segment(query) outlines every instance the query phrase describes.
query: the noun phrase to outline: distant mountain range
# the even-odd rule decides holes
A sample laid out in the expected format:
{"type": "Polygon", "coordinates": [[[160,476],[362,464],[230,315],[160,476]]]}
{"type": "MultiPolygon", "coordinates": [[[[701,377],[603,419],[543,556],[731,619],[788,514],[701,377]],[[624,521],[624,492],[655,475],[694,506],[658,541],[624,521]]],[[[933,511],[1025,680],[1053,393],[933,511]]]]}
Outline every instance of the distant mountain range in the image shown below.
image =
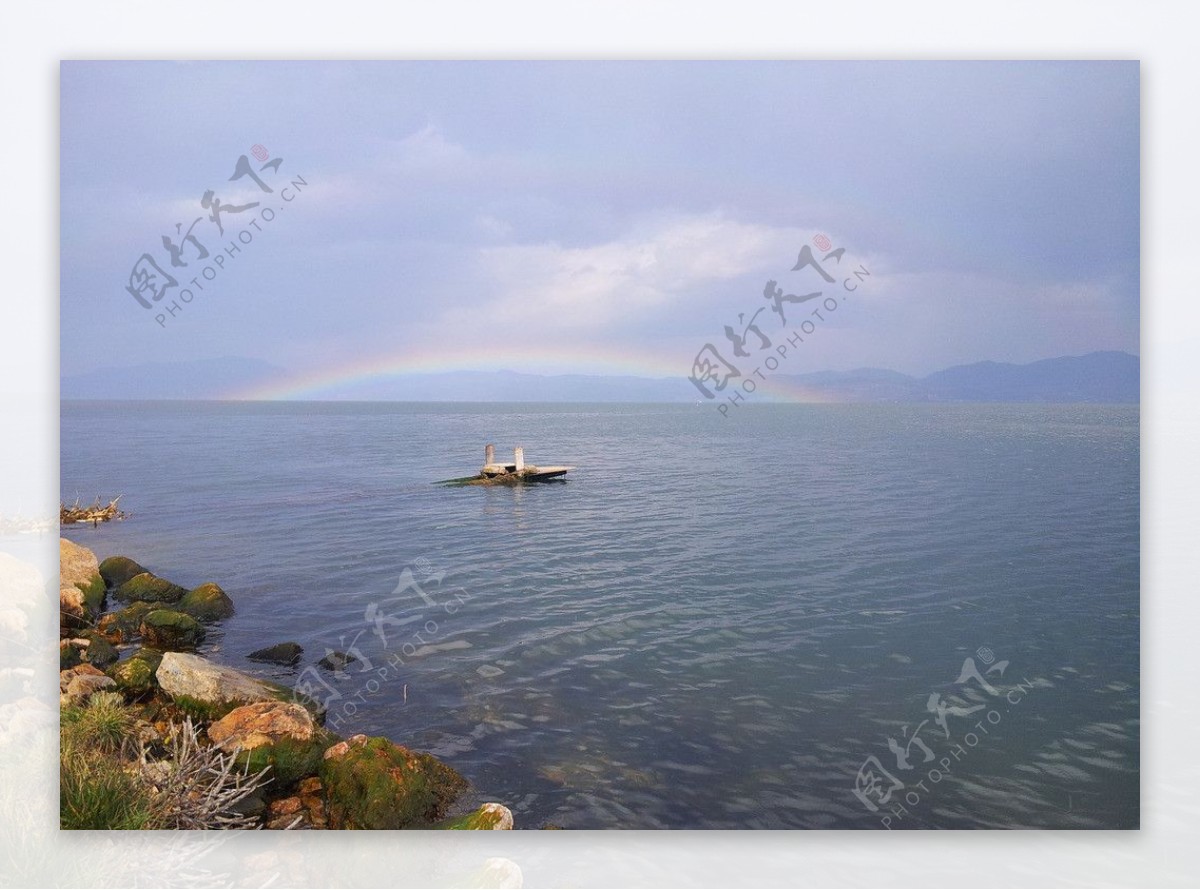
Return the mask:
{"type": "MultiPolygon", "coordinates": [[[[1096,352],[1081,356],[1052,358],[1021,365],[988,361],[951,367],[921,378],[881,369],[772,375],[756,389],[756,402],[777,399],[854,402],[1045,402],[1138,403],[1140,388],[1140,358],[1123,352],[1096,352]]],[[[542,375],[500,370],[401,375],[342,386],[322,393],[321,398],[393,401],[569,402],[697,402],[703,399],[682,372],[678,378],[649,378],[632,376],[542,375]]],[[[284,369],[253,358],[222,358],[105,369],[60,379],[63,399],[220,399],[234,392],[284,384],[290,376],[284,369]]]]}
{"type": "Polygon", "coordinates": [[[951,367],[920,378],[880,369],[865,369],[847,372],[823,372],[785,377],[793,385],[836,401],[881,402],[957,402],[1138,403],[1140,398],[1140,358],[1123,352],[1095,352],[1083,356],[1051,358],[1021,365],[988,361],[951,367]]]}

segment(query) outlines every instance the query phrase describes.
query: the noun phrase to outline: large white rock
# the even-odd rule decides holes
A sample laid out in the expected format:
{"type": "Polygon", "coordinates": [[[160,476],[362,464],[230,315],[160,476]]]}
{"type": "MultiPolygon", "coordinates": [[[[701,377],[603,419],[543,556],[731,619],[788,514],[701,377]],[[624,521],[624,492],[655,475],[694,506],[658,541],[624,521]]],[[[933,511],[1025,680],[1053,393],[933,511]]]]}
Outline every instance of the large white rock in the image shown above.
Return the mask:
{"type": "Polygon", "coordinates": [[[196,655],[177,652],[165,652],[156,672],[158,683],[161,689],[174,698],[185,696],[210,705],[239,704],[278,700],[286,695],[286,691],[232,669],[214,664],[196,655]]]}

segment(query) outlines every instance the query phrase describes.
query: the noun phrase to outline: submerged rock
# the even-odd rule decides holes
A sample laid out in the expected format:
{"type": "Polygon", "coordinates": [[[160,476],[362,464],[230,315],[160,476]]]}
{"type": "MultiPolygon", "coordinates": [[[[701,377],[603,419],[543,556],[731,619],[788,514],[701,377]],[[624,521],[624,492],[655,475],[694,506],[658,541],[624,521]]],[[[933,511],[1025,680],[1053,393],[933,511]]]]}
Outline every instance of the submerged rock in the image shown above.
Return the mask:
{"type": "Polygon", "coordinates": [[[208,622],[224,619],[234,614],[233,602],[217,584],[209,582],[201,585],[186,593],[176,605],[179,610],[201,621],[208,622]]]}
{"type": "Polygon", "coordinates": [[[512,830],[514,824],[513,815],[508,808],[498,803],[486,803],[474,811],[462,816],[444,821],[433,827],[440,829],[453,830],[512,830]]]}
{"type": "Polygon", "coordinates": [[[110,667],[107,673],[116,683],[118,689],[132,698],[140,698],[154,692],[158,687],[156,672],[163,657],[163,652],[143,647],[125,659],[110,667]]]}
{"type": "Polygon", "coordinates": [[[329,748],[321,761],[320,776],[326,791],[329,826],[336,829],[343,828],[381,830],[428,826],[442,817],[446,810],[467,786],[466,780],[456,771],[428,754],[416,752],[382,738],[370,738],[360,735],[329,748]]]}
{"type": "Polygon", "coordinates": [[[100,574],[108,586],[114,588],[118,587],[137,575],[148,572],[145,568],[133,560],[123,556],[112,556],[100,563],[98,569],[100,574]]]}
{"type": "Polygon", "coordinates": [[[104,615],[97,625],[97,631],[110,642],[115,644],[132,642],[140,637],[142,621],[146,615],[161,607],[157,604],[150,602],[136,602],[117,611],[104,615]]]}
{"type": "Polygon", "coordinates": [[[205,637],[205,630],[196,619],[184,613],[167,609],[156,609],[147,613],[143,619],[140,629],[147,646],[157,649],[172,651],[194,649],[205,637]]]}
{"type": "Polygon", "coordinates": [[[122,584],[114,590],[113,594],[116,599],[125,602],[177,603],[188,591],[149,572],[142,572],[122,584]]]}
{"type": "Polygon", "coordinates": [[[331,671],[338,672],[358,660],[355,656],[339,651],[331,651],[329,654],[318,661],[318,665],[331,671]]]}
{"type": "Polygon", "coordinates": [[[317,704],[279,685],[255,678],[230,668],[214,664],[196,655],[169,651],[163,657],[156,674],[161,689],[186,710],[193,712],[197,716],[215,720],[225,715],[238,706],[263,701],[296,701],[308,709],[318,723],[323,717],[323,712],[317,704]]]}
{"type": "Polygon", "coordinates": [[[300,660],[303,650],[300,645],[294,642],[284,642],[254,651],[247,656],[251,660],[267,662],[283,665],[296,665],[300,660]]]}

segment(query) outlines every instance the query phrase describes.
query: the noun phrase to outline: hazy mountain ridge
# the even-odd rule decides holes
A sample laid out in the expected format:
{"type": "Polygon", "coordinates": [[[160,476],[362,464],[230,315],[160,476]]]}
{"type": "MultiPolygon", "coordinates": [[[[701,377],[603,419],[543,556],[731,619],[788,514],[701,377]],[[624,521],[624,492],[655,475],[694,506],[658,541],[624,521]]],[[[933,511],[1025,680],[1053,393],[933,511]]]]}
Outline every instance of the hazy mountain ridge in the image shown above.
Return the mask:
{"type": "MultiPolygon", "coordinates": [[[[1138,356],[1112,351],[1046,359],[1026,364],[983,362],[951,367],[920,378],[885,369],[867,368],[847,372],[825,371],[795,375],[773,374],[756,391],[756,400],[801,399],[854,402],[1059,402],[1138,403],[1140,391],[1140,360],[1138,356]]],[[[632,376],[545,375],[499,370],[412,374],[341,384],[320,392],[318,398],[348,400],[526,402],[695,402],[704,400],[682,372],[677,378],[652,378],[632,376]]],[[[65,399],[221,399],[232,393],[275,387],[286,390],[289,372],[265,361],[243,358],[214,358],[186,362],[105,369],[61,379],[61,396],[65,399]]]]}

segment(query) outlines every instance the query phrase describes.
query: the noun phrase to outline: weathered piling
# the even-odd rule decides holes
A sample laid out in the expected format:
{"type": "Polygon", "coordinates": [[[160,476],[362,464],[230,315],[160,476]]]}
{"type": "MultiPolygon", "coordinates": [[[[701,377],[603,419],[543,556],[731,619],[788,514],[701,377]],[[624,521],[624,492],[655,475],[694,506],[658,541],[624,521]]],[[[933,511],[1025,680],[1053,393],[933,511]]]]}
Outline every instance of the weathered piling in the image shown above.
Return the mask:
{"type": "Polygon", "coordinates": [[[506,485],[521,484],[525,482],[544,482],[554,480],[561,480],[572,467],[557,466],[545,467],[525,465],[523,446],[517,446],[514,450],[514,462],[507,464],[499,464],[495,462],[495,446],[489,443],[485,447],[485,462],[479,473],[475,476],[444,480],[436,484],[465,485],[487,485],[502,484],[506,485]]]}

